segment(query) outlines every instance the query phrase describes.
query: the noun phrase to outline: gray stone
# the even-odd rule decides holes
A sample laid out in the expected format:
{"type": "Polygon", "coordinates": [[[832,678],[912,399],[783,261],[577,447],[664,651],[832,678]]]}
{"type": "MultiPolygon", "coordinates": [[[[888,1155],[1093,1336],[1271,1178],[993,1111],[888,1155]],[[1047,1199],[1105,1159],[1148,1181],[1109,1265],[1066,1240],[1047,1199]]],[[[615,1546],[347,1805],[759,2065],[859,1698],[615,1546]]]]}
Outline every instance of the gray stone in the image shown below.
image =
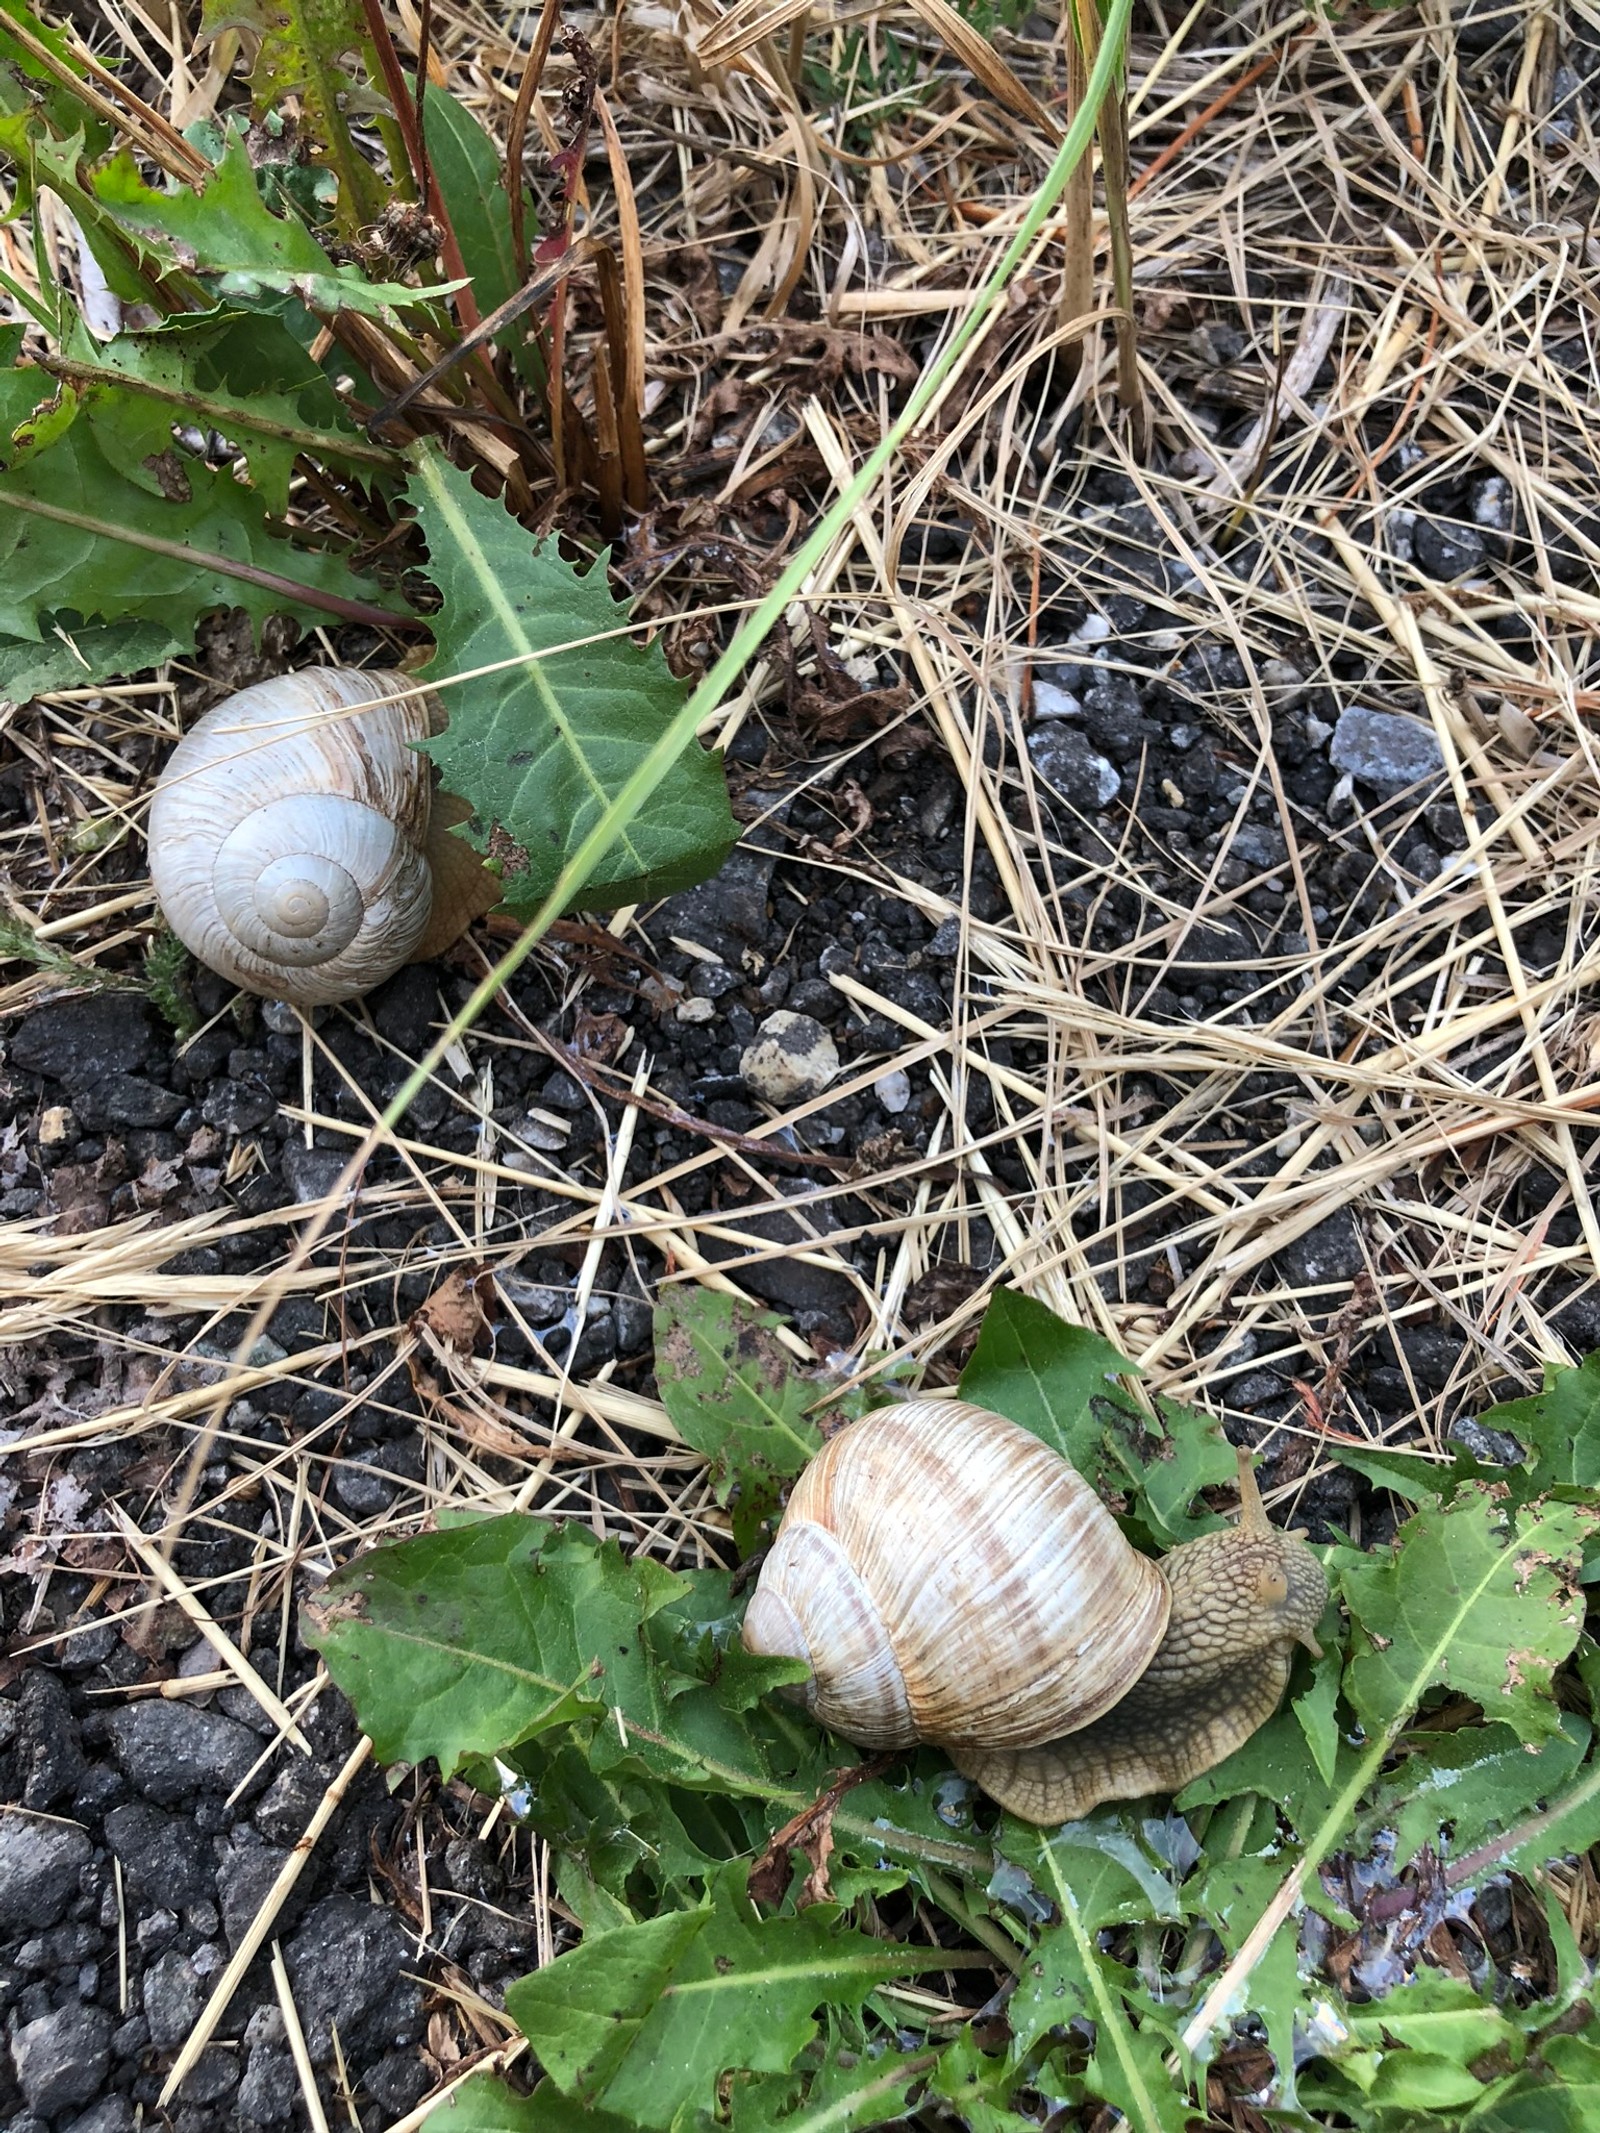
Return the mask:
{"type": "Polygon", "coordinates": [[[364,2074],[363,2085],[391,2118],[403,2117],[418,2105],[432,2084],[432,2078],[427,2067],[416,2053],[389,2054],[364,2074]]]}
{"type": "Polygon", "coordinates": [[[1349,1282],[1365,1268],[1365,1259],[1354,1218],[1347,1210],[1338,1211],[1280,1250],[1274,1257],[1273,1266],[1278,1278],[1291,1288],[1320,1288],[1349,1282]]]}
{"type": "Polygon", "coordinates": [[[297,1842],[324,1796],[336,1771],[297,1756],[288,1758],[256,1806],[252,1818],[255,1826],[269,1841],[289,1847],[297,1842]]]}
{"type": "MultiPolygon", "coordinates": [[[[737,1278],[741,1287],[775,1306],[803,1318],[810,1313],[833,1318],[848,1310],[855,1290],[846,1276],[809,1264],[798,1257],[787,1255],[738,1266],[737,1278]]],[[[830,1203],[807,1198],[802,1187],[790,1197],[805,1205],[803,1214],[777,1209],[729,1216],[727,1226],[755,1244],[771,1243],[797,1250],[813,1249],[842,1225],[830,1203]]],[[[714,1261],[744,1258],[752,1243],[706,1234],[702,1244],[708,1258],[714,1261]]]]}
{"type": "Polygon", "coordinates": [[[427,1048],[434,1023],[441,1020],[436,975],[425,965],[410,965],[401,970],[370,998],[369,1006],[379,1033],[402,1052],[414,1058],[427,1048]]]}
{"type": "Polygon", "coordinates": [[[1474,527],[1455,522],[1418,518],[1413,531],[1413,555],[1418,568],[1435,581],[1452,580],[1483,568],[1486,555],[1485,542],[1480,532],[1474,527]]]}
{"type": "Polygon", "coordinates": [[[332,2060],[331,2029],[336,2026],[346,2061],[358,2063],[413,2038],[421,2021],[421,1990],[402,1975],[414,1962],[414,1945],[396,1915],[338,1893],[313,1906],[286,1948],[286,1959],[311,2058],[319,2066],[332,2060]]]}
{"type": "Polygon", "coordinates": [[[391,1506],[397,1493],[397,1483],[373,1463],[380,1456],[372,1452],[341,1463],[333,1470],[333,1492],[342,1507],[356,1517],[367,1518],[381,1514],[391,1506]]]}
{"type": "Polygon", "coordinates": [[[903,1113],[910,1104],[912,1092],[909,1076],[902,1069],[894,1069],[880,1077],[873,1085],[873,1093],[881,1108],[892,1115],[903,1113]]]}
{"type": "Polygon", "coordinates": [[[120,1862],[136,1896],[181,1908],[211,1896],[215,1872],[208,1847],[203,1846],[194,1824],[185,1817],[171,1815],[139,1801],[113,1809],[105,1820],[106,1841],[120,1862]]]}
{"type": "Polygon", "coordinates": [[[253,1080],[222,1082],[212,1088],[202,1103],[201,1114],[205,1123],[230,1135],[237,1135],[256,1131],[268,1124],[277,1113],[277,1099],[265,1085],[253,1080]]]}
{"type": "Polygon", "coordinates": [[[778,1108],[808,1100],[822,1093],[839,1074],[841,1059],[833,1039],[825,1027],[813,1017],[783,1009],[767,1017],[758,1028],[755,1040],[743,1052],[739,1070],[753,1094],[778,1108]]]}
{"type": "Polygon", "coordinates": [[[743,948],[763,944],[769,929],[768,904],[776,854],[754,848],[746,841],[737,846],[711,881],[667,898],[652,921],[652,934],[659,939],[671,937],[690,940],[713,951],[725,962],[737,967],[743,948]]]}
{"type": "Polygon", "coordinates": [[[74,1088],[113,1073],[129,1072],[141,1066],[155,1050],[149,1014],[144,1002],[131,995],[108,993],[48,1004],[24,1018],[10,1040],[9,1057],[12,1066],[53,1078],[74,1088]]]}
{"type": "Polygon", "coordinates": [[[1255,873],[1285,864],[1288,854],[1287,842],[1280,828],[1275,825],[1244,824],[1234,835],[1229,850],[1229,856],[1255,873]]]}
{"type": "Polygon", "coordinates": [[[237,2095],[237,2107],[242,2117],[262,2126],[284,2123],[292,2117],[299,2092],[293,2061],[287,2049],[258,2044],[249,2054],[244,2076],[237,2095]]]}
{"type": "Polygon", "coordinates": [[[1232,971],[1246,973],[1254,970],[1261,952],[1252,932],[1235,916],[1195,919],[1176,946],[1169,969],[1169,981],[1178,985],[1208,981],[1232,971]]]}
{"type": "Polygon", "coordinates": [[[155,1082],[125,1072],[99,1076],[75,1095],[73,1109],[78,1121],[87,1131],[99,1133],[111,1128],[159,1128],[172,1122],[185,1107],[186,1099],[155,1082]]]}
{"type": "Polygon", "coordinates": [[[145,1971],[143,1983],[143,2006],[153,2048],[161,2053],[175,2051],[182,2045],[197,2021],[208,1996],[203,1982],[190,1959],[174,1948],[161,1956],[145,1971]]]}
{"type": "Polygon", "coordinates": [[[112,1713],[107,1723],[118,1764],[132,1784],[150,1800],[169,1806],[202,1791],[229,1792],[244,1779],[260,1752],[260,1743],[251,1731],[219,1713],[201,1710],[183,1703],[158,1699],[141,1702],[112,1713]]]}
{"type": "Polygon", "coordinates": [[[64,2133],[134,2133],[135,2121],[133,2107],[128,2098],[120,2095],[105,2097],[71,2122],[64,2133]]]}
{"type": "Polygon", "coordinates": [[[1471,498],[1472,517],[1477,525],[1498,532],[1511,532],[1515,525],[1515,504],[1510,483],[1503,475],[1492,475],[1475,486],[1471,498]]]}
{"type": "Polygon", "coordinates": [[[8,1940],[16,1934],[43,1930],[56,1924],[78,1892],[78,1874],[93,1856],[93,1847],[84,1832],[72,1825],[41,1820],[21,1813],[0,1812],[0,1940],[8,1940]]]}
{"type": "Polygon", "coordinates": [[[313,1204],[323,1199],[335,1187],[348,1158],[337,1150],[307,1149],[301,1139],[290,1139],[283,1144],[282,1171],[296,1202],[300,1204],[313,1204]]]}
{"type": "MultiPolygon", "coordinates": [[[[222,1926],[230,1950],[238,1949],[291,1853],[272,1845],[235,1846],[224,1858],[218,1871],[218,1889],[221,1902],[222,1926]]],[[[284,1930],[294,1919],[293,1904],[280,1918],[284,1930]]]]}
{"type": "Polygon", "coordinates": [[[1114,765],[1094,749],[1086,737],[1070,725],[1053,721],[1030,728],[1027,738],[1029,756],[1039,777],[1070,805],[1085,814],[1095,814],[1117,797],[1122,781],[1114,765]]]}
{"type": "Polygon", "coordinates": [[[240,2074],[237,2056],[232,2052],[213,2046],[203,2051],[197,2063],[181,2084],[178,2093],[181,2101],[188,2104],[215,2105],[231,2094],[239,2084],[240,2074]]]}
{"type": "Polygon", "coordinates": [[[54,2010],[23,2026],[11,2037],[11,2053],[17,2082],[29,2107],[47,2118],[95,2099],[109,2071],[112,2017],[100,2008],[79,2005],[54,2010]]]}
{"type": "Polygon", "coordinates": [[[1080,719],[1083,715],[1083,704],[1078,695],[1054,682],[1035,678],[1032,695],[1033,718],[1044,721],[1080,719]]]}
{"type": "Polygon", "coordinates": [[[1340,713],[1329,750],[1334,767],[1383,791],[1396,792],[1439,775],[1443,767],[1439,746],[1431,727],[1412,718],[1353,704],[1340,713]]]}
{"type": "Polygon", "coordinates": [[[1512,1467],[1521,1465],[1525,1456],[1524,1447],[1514,1435],[1485,1425],[1472,1416],[1461,1416],[1453,1423],[1448,1434],[1448,1441],[1458,1444],[1484,1465],[1512,1467]]]}

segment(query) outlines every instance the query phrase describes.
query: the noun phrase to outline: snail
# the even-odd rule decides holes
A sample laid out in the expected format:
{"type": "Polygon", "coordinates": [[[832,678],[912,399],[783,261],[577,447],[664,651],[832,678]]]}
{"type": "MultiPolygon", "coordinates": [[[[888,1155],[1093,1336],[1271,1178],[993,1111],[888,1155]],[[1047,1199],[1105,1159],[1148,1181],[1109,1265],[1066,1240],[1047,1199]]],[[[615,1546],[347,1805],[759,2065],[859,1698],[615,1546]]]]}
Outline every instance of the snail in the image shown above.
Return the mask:
{"type": "Polygon", "coordinates": [[[1296,1644],[1320,1654],[1314,1631],[1329,1596],[1325,1572],[1302,1536],[1269,1525],[1246,1456],[1240,1454],[1240,1522],[1178,1546],[1156,1564],[1130,1547],[1099,1497],[1068,1462],[1019,1425],[966,1402],[912,1401],[872,1412],[830,1439],[797,1480],[746,1614],[742,1642],[751,1652],[803,1659],[813,1673],[791,1693],[822,1724],[869,1749],[935,1744],[992,1798],[1028,1821],[1052,1824],[1081,1818],[1103,1801],[1175,1791],[1238,1748],[1278,1707],[1296,1644]]]}
{"type": "Polygon", "coordinates": [[[439,953],[501,893],[468,845],[445,832],[468,811],[449,796],[433,794],[433,767],[415,744],[443,725],[443,712],[400,673],[307,667],[247,688],[207,712],[177,745],[156,787],[148,825],[150,866],[157,899],[172,930],[197,958],[247,991],[307,1006],[349,999],[391,977],[403,964],[439,953]]]}

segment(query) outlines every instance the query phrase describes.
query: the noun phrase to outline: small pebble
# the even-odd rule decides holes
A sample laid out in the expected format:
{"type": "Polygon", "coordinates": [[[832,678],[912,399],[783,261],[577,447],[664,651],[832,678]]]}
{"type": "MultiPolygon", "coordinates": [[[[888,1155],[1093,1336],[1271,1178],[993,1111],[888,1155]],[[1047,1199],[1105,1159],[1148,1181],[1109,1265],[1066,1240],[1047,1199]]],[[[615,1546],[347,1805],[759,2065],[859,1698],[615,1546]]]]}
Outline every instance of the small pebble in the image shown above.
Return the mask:
{"type": "Polygon", "coordinates": [[[1079,697],[1056,683],[1035,679],[1033,690],[1033,716],[1042,720],[1081,718],[1083,707],[1079,697]]]}
{"type": "Polygon", "coordinates": [[[1056,722],[1029,731],[1028,752],[1039,775],[1071,805],[1086,813],[1094,813],[1110,803],[1120,790],[1121,777],[1113,764],[1093,749],[1083,734],[1064,724],[1056,722]]]}
{"type": "Polygon", "coordinates": [[[73,1112],[69,1106],[49,1106],[40,1113],[38,1136],[40,1147],[51,1148],[63,1146],[78,1136],[73,1112]]]}
{"type": "Polygon", "coordinates": [[[1337,769],[1381,789],[1397,792],[1439,774],[1443,766],[1438,743],[1431,727],[1413,718],[1353,704],[1341,714],[1332,739],[1330,758],[1337,769]]]}
{"type": "Polygon", "coordinates": [[[894,1116],[906,1111],[911,1099],[911,1084],[908,1076],[903,1070],[894,1069],[880,1077],[873,1085],[875,1098],[882,1109],[894,1116]]]}
{"type": "Polygon", "coordinates": [[[717,1006],[713,1000],[699,996],[692,996],[680,1002],[675,1011],[676,1020],[688,1024],[704,1024],[713,1021],[717,1014],[717,1006]]]}
{"type": "Polygon", "coordinates": [[[754,1042],[742,1054],[740,1070],[746,1084],[757,1097],[780,1108],[818,1095],[839,1075],[841,1059],[833,1039],[823,1025],[812,1017],[782,1009],[761,1022],[754,1042]]]}
{"type": "Polygon", "coordinates": [[[511,1135],[528,1147],[546,1152],[556,1152],[566,1148],[570,1135],[570,1123],[549,1113],[535,1111],[525,1114],[516,1120],[508,1129],[511,1135]]]}

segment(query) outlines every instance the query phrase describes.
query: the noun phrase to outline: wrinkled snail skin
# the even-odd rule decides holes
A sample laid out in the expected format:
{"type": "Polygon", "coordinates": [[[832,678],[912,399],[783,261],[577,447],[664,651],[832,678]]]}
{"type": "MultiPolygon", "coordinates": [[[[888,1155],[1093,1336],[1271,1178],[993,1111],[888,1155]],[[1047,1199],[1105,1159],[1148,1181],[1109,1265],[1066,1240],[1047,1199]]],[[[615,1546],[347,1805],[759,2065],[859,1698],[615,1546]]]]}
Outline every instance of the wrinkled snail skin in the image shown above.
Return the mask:
{"type": "Polygon", "coordinates": [[[434,888],[426,851],[431,803],[431,764],[413,745],[431,731],[428,699],[416,693],[381,702],[410,686],[402,674],[308,667],[247,689],[211,709],[177,745],[156,790],[149,817],[150,865],[157,898],[172,930],[199,960],[247,991],[308,1006],[349,999],[383,981],[409,960],[428,928],[434,888]]]}
{"type": "Polygon", "coordinates": [[[963,1402],[912,1402],[873,1413],[833,1438],[798,1481],[745,1619],[746,1648],[805,1659],[814,1673],[795,1693],[818,1721],[865,1747],[943,1746],[959,1769],[1010,1811],[1039,1824],[1078,1819],[1101,1802],[1175,1790],[1223,1760],[1278,1708],[1296,1643],[1312,1649],[1329,1588],[1322,1567],[1301,1536],[1271,1527],[1242,1455],[1240,1524],[1175,1548],[1158,1566],[1137,1553],[1076,1470],[1023,1429],[963,1402]]]}

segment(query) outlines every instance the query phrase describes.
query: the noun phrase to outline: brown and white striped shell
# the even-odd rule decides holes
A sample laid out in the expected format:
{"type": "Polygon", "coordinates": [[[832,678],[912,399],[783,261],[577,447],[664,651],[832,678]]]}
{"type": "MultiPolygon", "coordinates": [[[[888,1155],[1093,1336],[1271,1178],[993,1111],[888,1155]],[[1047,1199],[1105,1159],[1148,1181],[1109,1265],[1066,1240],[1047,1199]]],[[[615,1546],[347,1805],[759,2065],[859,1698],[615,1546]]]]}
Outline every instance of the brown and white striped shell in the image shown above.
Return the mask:
{"type": "Polygon", "coordinates": [[[1129,1546],[1097,1495],[1071,1465],[1026,1430],[998,1415],[961,1401],[911,1401],[870,1413],[831,1439],[798,1480],[747,1612],[742,1639],[750,1651],[804,1659],[813,1675],[794,1692],[819,1722],[862,1746],[1027,1747],[1075,1732],[1114,1707],[1148,1667],[1163,1639],[1172,1596],[1158,1567],[1129,1546]]]}

